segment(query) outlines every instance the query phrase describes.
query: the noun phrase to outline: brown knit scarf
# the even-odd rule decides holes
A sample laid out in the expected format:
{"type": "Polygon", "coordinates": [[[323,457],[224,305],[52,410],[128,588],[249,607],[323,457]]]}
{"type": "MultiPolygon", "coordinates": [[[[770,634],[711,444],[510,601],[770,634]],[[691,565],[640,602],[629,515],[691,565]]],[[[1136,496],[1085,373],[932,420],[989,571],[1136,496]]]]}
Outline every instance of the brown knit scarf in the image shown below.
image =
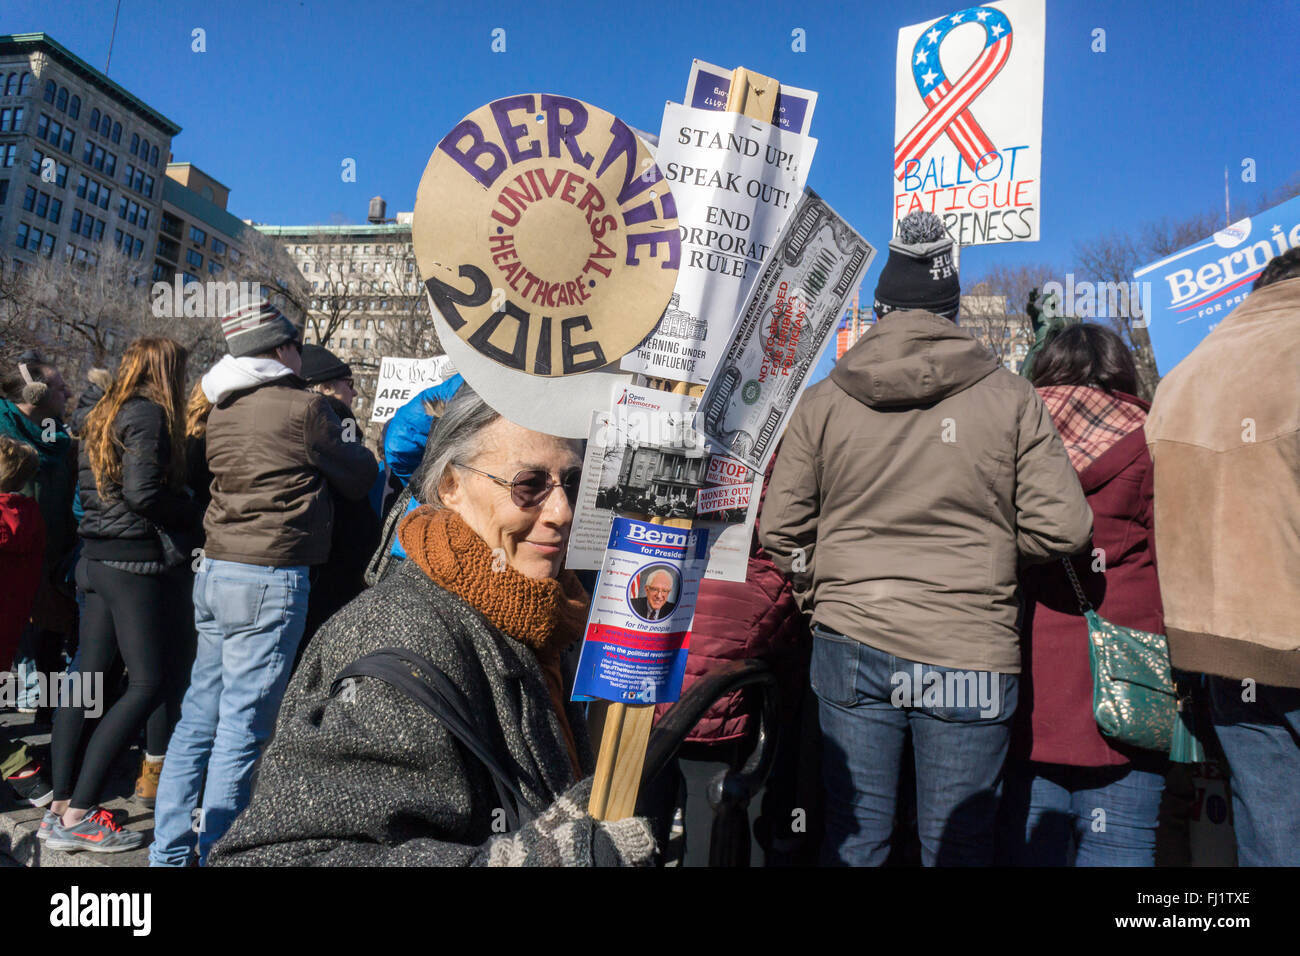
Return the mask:
{"type": "Polygon", "coordinates": [[[500,631],[533,649],[545,677],[551,701],[561,725],[575,774],[581,776],[575,740],[565,712],[559,661],[561,652],[583,633],[590,598],[573,572],[566,570],[557,578],[532,579],[507,566],[493,570],[494,556],[487,544],[453,511],[423,505],[404,518],[398,528],[398,538],[407,555],[438,585],[462,598],[500,631]]]}
{"type": "Polygon", "coordinates": [[[398,537],[408,556],[437,584],[461,597],[498,629],[542,655],[557,654],[579,637],[587,617],[588,595],[572,571],[563,571],[559,578],[530,579],[507,565],[493,571],[494,556],[490,548],[454,511],[424,506],[415,509],[399,526],[398,537]]]}

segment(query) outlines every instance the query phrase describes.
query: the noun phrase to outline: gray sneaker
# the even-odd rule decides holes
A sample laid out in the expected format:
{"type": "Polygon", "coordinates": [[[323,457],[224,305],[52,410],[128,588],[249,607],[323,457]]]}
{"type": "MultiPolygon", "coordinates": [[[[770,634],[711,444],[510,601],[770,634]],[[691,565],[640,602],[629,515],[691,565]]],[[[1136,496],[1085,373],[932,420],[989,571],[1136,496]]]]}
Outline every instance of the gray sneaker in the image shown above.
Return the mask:
{"type": "Polygon", "coordinates": [[[61,817],[48,809],[44,814],[36,835],[39,841],[47,841],[52,832],[54,827],[58,826],[61,821],[61,817]]]}
{"type": "Polygon", "coordinates": [[[70,828],[56,822],[45,844],[48,849],[70,851],[82,850],[100,853],[116,853],[137,849],[143,845],[145,834],[124,829],[115,821],[112,812],[100,807],[92,807],[84,819],[70,828]]]}

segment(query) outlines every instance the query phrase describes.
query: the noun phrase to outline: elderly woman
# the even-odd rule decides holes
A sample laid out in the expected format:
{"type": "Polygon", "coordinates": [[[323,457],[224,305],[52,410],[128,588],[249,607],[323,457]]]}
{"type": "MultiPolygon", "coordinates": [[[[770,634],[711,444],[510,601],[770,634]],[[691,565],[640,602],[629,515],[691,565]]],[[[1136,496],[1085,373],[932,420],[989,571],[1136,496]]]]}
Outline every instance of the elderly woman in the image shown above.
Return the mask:
{"type": "Polygon", "coordinates": [[[650,862],[656,849],[645,819],[598,822],[587,814],[593,759],[581,711],[563,699],[558,655],[582,633],[588,598],[571,571],[561,571],[582,464],[577,443],[529,431],[501,418],[467,387],[452,400],[426,450],[420,498],[428,503],[404,518],[398,536],[410,560],[336,614],[319,632],[288,688],[251,803],[210,855],[213,865],[630,865],[650,862]],[[329,696],[336,676],[353,661],[382,647],[406,650],[434,662],[469,703],[487,746],[514,775],[514,785],[538,815],[513,832],[503,833],[501,802],[485,764],[460,745],[447,726],[387,681],[362,676],[344,693],[329,696]]]}

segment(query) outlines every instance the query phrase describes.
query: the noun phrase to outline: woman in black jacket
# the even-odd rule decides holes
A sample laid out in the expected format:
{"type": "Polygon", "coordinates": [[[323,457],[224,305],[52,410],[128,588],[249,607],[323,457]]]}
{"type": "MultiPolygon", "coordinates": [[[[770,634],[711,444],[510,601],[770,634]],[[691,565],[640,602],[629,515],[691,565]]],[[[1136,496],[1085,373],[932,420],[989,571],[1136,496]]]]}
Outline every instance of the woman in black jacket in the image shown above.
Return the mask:
{"type": "Polygon", "coordinates": [[[52,743],[54,801],[42,827],[48,849],[120,852],[142,844],[143,834],[121,829],[110,814],[96,805],[104,779],[113,761],[140,728],[163,693],[169,657],[193,610],[184,582],[188,553],[176,544],[194,521],[194,501],[185,491],[185,348],[167,338],[140,338],[128,347],[113,385],[88,417],[78,465],[85,513],[78,530],[84,542],[78,580],[88,596],[81,623],[80,700],[64,701],[56,718],[52,743]],[[85,716],[96,716],[102,705],[102,677],[119,651],[129,673],[129,687],[96,727],[77,773],[76,755],[85,716]]]}

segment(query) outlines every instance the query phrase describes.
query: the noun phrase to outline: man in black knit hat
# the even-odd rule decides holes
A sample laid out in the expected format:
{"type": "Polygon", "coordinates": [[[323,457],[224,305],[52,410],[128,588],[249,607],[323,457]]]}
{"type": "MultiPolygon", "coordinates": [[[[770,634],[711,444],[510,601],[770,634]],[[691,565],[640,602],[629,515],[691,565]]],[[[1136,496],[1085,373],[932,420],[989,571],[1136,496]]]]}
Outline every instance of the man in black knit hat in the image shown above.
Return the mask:
{"type": "Polygon", "coordinates": [[[876,326],[840,359],[828,379],[807,390],[794,412],[770,481],[760,539],[779,567],[794,578],[798,598],[813,617],[812,687],[817,695],[824,739],[823,780],[826,797],[825,863],[881,865],[889,854],[905,738],[910,733],[915,756],[918,828],[925,865],[986,865],[992,863],[994,826],[1021,665],[1018,625],[1017,561],[1047,561],[1088,547],[1092,515],[1049,414],[1030,383],[1002,367],[989,351],[956,325],[961,289],[950,242],[937,215],[918,211],[902,220],[875,290],[876,326]]]}

